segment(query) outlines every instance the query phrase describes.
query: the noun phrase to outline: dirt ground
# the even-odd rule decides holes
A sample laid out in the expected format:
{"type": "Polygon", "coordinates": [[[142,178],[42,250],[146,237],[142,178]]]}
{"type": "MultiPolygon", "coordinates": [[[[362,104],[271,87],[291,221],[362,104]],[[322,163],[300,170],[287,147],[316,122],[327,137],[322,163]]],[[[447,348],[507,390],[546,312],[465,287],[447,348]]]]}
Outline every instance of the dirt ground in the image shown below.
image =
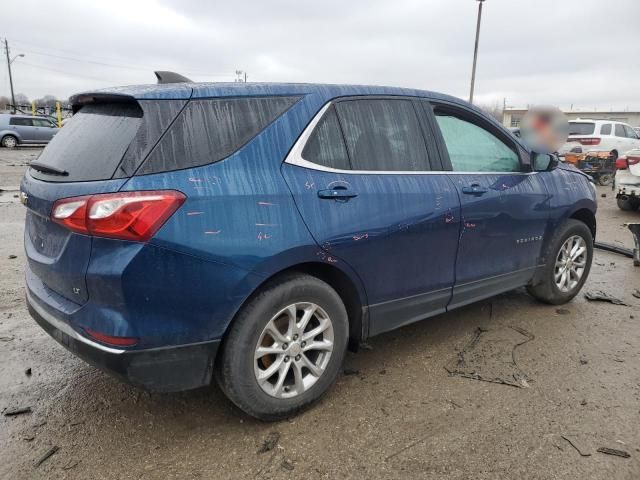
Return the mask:
{"type": "MultiPolygon", "coordinates": [[[[0,227],[0,478],[139,479],[303,478],[548,479],[640,479],[640,299],[631,294],[640,287],[640,269],[623,256],[596,250],[592,272],[583,292],[601,290],[622,299],[628,306],[586,301],[583,294],[561,308],[539,304],[521,289],[372,339],[369,348],[347,357],[345,374],[317,406],[291,420],[269,424],[251,419],[232,406],[215,386],[179,394],[149,394],[121,383],[69,354],[35,324],[25,309],[23,283],[24,255],[22,245],[24,210],[14,196],[26,163],[37,155],[37,149],[0,150],[0,227]],[[626,451],[629,459],[596,452],[600,446],[626,451]],[[11,409],[30,406],[32,412],[6,417],[11,409]],[[37,462],[54,446],[59,449],[37,467],[37,462]],[[474,373],[503,384],[472,379],[474,373]]],[[[631,247],[631,235],[621,224],[640,220],[640,213],[619,212],[610,188],[600,187],[598,239],[631,247]]]]}

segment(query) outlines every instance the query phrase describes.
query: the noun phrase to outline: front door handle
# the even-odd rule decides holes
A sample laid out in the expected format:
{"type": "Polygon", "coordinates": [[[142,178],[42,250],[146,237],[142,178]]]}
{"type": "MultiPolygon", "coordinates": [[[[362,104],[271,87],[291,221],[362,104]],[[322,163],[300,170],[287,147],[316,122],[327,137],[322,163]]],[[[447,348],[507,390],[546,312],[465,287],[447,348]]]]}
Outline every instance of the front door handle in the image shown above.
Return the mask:
{"type": "Polygon", "coordinates": [[[480,196],[488,192],[488,188],[480,186],[479,184],[472,184],[472,185],[465,187],[462,188],[462,192],[465,194],[480,196]]]}
{"type": "Polygon", "coordinates": [[[352,198],[357,197],[357,193],[350,190],[343,186],[338,186],[331,189],[324,189],[317,192],[319,198],[324,199],[331,199],[344,200],[352,198]]]}

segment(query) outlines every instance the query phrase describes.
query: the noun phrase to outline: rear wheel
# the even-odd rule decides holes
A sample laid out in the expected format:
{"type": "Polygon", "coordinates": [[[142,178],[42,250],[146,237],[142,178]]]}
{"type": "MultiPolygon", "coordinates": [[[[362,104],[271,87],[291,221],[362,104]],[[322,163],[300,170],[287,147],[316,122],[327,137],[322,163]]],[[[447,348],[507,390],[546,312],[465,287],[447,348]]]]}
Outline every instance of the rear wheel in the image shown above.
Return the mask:
{"type": "Polygon", "coordinates": [[[6,148],[15,148],[18,146],[18,142],[17,138],[11,135],[7,135],[2,138],[1,145],[6,148]]]}
{"type": "Polygon", "coordinates": [[[296,274],[286,276],[262,289],[239,313],[225,339],[216,367],[216,377],[223,391],[237,406],[250,415],[263,420],[277,420],[291,416],[313,403],[335,382],[343,363],[348,337],[348,322],[346,310],[338,294],[326,283],[310,275],[296,274]]]}
{"type": "Polygon", "coordinates": [[[618,152],[616,150],[612,150],[610,153],[611,157],[613,161],[617,160],[619,155],[618,156],[618,152]]]}
{"type": "Polygon", "coordinates": [[[613,179],[613,175],[611,174],[605,173],[599,175],[597,180],[600,186],[607,186],[612,184],[613,179]]]}
{"type": "Polygon", "coordinates": [[[562,304],[571,300],[580,290],[588,277],[593,257],[593,237],[589,228],[584,223],[570,218],[564,225],[560,227],[547,247],[545,254],[546,264],[542,271],[540,276],[536,279],[536,283],[527,287],[530,294],[543,302],[553,304],[562,304]]]}

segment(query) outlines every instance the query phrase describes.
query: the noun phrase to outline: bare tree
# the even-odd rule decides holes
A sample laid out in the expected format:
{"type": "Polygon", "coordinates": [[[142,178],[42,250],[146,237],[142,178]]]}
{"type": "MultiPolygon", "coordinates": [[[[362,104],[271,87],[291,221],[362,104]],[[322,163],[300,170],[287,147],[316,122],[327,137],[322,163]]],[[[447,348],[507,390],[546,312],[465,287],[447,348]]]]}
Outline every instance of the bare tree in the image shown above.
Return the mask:
{"type": "Polygon", "coordinates": [[[500,123],[503,121],[503,107],[500,102],[496,101],[493,105],[487,104],[476,104],[481,110],[490,115],[500,123]]]}
{"type": "Polygon", "coordinates": [[[9,98],[6,96],[0,96],[0,111],[2,111],[8,108],[11,102],[9,98]]]}
{"type": "Polygon", "coordinates": [[[29,99],[26,95],[22,93],[19,93],[15,95],[15,99],[16,105],[28,105],[31,103],[29,99]]]}
{"type": "Polygon", "coordinates": [[[56,103],[58,100],[55,96],[51,95],[45,95],[41,98],[35,99],[34,101],[37,107],[55,107],[56,103]]]}

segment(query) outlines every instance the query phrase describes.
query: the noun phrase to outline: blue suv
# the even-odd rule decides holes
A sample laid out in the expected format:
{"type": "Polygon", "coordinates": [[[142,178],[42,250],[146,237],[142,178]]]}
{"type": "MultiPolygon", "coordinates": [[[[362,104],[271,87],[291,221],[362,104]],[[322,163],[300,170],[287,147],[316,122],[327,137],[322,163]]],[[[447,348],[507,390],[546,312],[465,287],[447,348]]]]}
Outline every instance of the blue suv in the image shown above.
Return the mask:
{"type": "Polygon", "coordinates": [[[48,333],[79,357],[129,382],[154,391],[176,391],[208,385],[214,376],[227,396],[246,413],[271,421],[293,415],[317,399],[337,380],[347,347],[355,348],[370,337],[524,285],[533,296],[552,305],[567,302],[582,288],[591,266],[596,225],[595,190],[587,176],[547,155],[532,152],[507,130],[472,105],[450,96],[418,90],[382,87],[298,84],[217,84],[177,83],[108,89],[73,96],[74,116],[31,165],[21,185],[21,199],[27,208],[25,233],[27,302],[32,316],[48,333]]]}

